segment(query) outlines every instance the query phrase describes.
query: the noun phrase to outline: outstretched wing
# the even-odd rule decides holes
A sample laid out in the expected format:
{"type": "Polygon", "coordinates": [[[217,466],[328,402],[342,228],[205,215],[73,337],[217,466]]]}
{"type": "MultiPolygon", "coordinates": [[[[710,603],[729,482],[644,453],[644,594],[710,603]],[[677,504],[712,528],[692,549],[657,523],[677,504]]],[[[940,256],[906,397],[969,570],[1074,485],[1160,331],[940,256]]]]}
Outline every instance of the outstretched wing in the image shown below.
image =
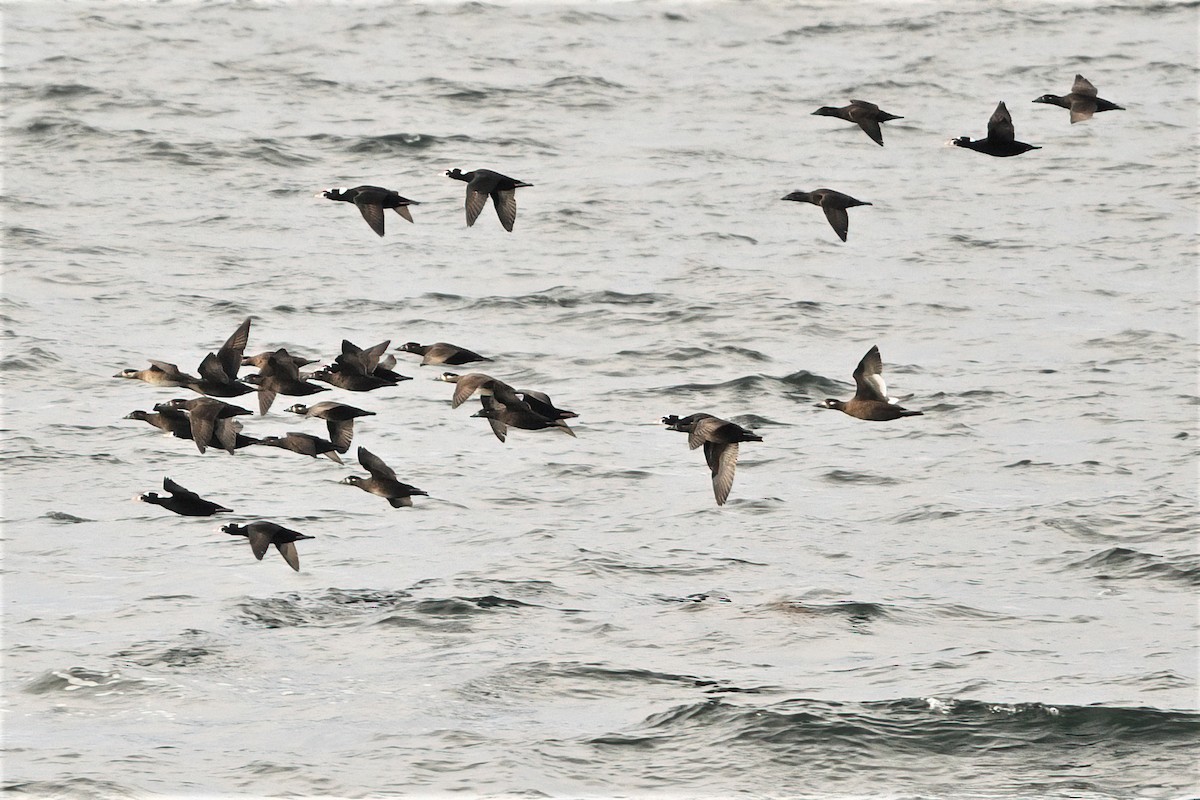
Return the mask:
{"type": "Polygon", "coordinates": [[[287,563],[297,572],[300,570],[298,552],[293,542],[281,542],[276,544],[277,549],[287,563]]]}
{"type": "Polygon", "coordinates": [[[739,452],[738,442],[723,444],[705,443],[705,455],[712,474],[712,481],[715,499],[718,505],[724,505],[728,497],[733,483],[739,452]]]}
{"type": "Polygon", "coordinates": [[[374,202],[364,202],[356,198],[355,204],[361,213],[364,219],[376,234],[381,237],[384,236],[384,210],[381,204],[374,202]]]}
{"type": "Polygon", "coordinates": [[[499,218],[504,228],[509,232],[513,231],[517,209],[515,189],[505,190],[496,189],[491,194],[494,205],[499,218]]]}
{"type": "Polygon", "coordinates": [[[373,477],[397,480],[394,471],[377,456],[372,453],[360,445],[357,452],[359,463],[372,474],[373,477]]]}
{"type": "Polygon", "coordinates": [[[481,212],[488,198],[486,193],[477,191],[468,185],[466,193],[465,212],[466,210],[466,219],[468,227],[472,226],[481,212]]]}
{"type": "Polygon", "coordinates": [[[1002,100],[990,118],[987,125],[988,139],[997,142],[1011,142],[1015,140],[1015,131],[1010,114],[1002,100]]]}
{"type": "Polygon", "coordinates": [[[889,403],[886,383],[882,375],[883,370],[881,356],[877,346],[873,346],[862,358],[854,371],[853,375],[856,385],[855,399],[864,400],[876,400],[889,403]]]}

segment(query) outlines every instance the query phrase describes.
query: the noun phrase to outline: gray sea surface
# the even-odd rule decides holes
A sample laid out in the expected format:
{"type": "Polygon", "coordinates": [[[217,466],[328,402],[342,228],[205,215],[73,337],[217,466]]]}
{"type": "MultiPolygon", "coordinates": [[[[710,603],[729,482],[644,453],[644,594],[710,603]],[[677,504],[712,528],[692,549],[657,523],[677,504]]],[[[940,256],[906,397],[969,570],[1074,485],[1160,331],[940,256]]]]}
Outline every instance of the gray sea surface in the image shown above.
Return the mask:
{"type": "Polygon", "coordinates": [[[3,788],[29,797],[1178,798],[1200,794],[1197,680],[1197,29],[1198,2],[653,2],[614,3],[6,3],[3,9],[3,757],[3,788]],[[377,413],[358,422],[345,466],[269,447],[206,451],[124,415],[191,392],[111,377],[157,358],[191,371],[250,316],[249,354],[282,347],[327,363],[351,343],[452,341],[495,359],[474,368],[573,408],[575,436],[512,429],[504,444],[415,357],[399,352],[396,370],[415,379],[376,391],[278,398],[269,414],[241,416],[245,435],[326,434],[322,423],[284,412],[290,403],[337,399],[377,413]],[[764,439],[743,444],[729,504],[717,507],[704,457],[659,418],[703,411],[740,423],[764,439]],[[851,371],[872,344],[880,347],[891,392],[925,416],[871,424],[814,405],[854,394],[851,371]],[[513,233],[488,208],[469,229],[452,169],[491,168],[525,181],[513,233]],[[351,205],[313,196],[325,187],[381,184],[415,200],[412,225],[389,211],[379,239],[351,205]],[[345,484],[361,444],[427,493],[402,509],[345,484]],[[296,573],[272,549],[261,561],[219,525],[268,519],[306,533],[296,573]],[[953,136],[979,137],[1002,99],[1022,140],[1043,148],[1004,160],[945,145],[953,136]],[[185,518],[134,499],[167,477],[234,511],[214,518],[185,518]],[[850,210],[849,241],[840,243],[817,206],[780,201],[789,191],[830,187],[874,204],[850,210]],[[1072,126],[1067,110],[1030,101],[1068,91],[1077,72],[1123,108],[1072,126]],[[904,118],[884,124],[882,148],[851,124],[810,112],[865,98],[904,118]]]}

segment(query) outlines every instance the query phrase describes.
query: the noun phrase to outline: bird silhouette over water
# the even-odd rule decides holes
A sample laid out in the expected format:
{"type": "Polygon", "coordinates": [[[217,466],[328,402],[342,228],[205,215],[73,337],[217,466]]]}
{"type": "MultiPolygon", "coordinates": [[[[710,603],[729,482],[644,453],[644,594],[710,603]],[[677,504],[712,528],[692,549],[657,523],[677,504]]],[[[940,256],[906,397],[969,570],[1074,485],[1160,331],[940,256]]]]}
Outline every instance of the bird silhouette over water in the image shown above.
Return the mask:
{"type": "Polygon", "coordinates": [[[712,476],[712,484],[717,505],[725,505],[732,486],[738,458],[740,442],[763,441],[761,437],[736,424],[707,413],[697,413],[681,418],[675,415],[663,416],[662,421],[669,429],[688,433],[688,443],[690,450],[703,446],[705,457],[712,476]]]}
{"type": "Polygon", "coordinates": [[[1070,120],[1072,124],[1090,119],[1096,113],[1113,110],[1124,110],[1124,108],[1109,101],[1098,97],[1096,87],[1080,74],[1076,74],[1071,92],[1066,95],[1058,96],[1051,94],[1045,94],[1033,100],[1032,102],[1059,106],[1070,110],[1070,120]]]}
{"type": "Polygon", "coordinates": [[[244,349],[247,345],[251,319],[247,317],[217,351],[208,353],[199,366],[199,377],[183,372],[174,364],[162,361],[150,360],[151,367],[145,370],[126,369],[113,376],[141,380],[155,386],[168,387],[184,387],[205,395],[219,397],[237,397],[256,390],[238,380],[238,371],[242,363],[244,349]]]}
{"type": "Polygon", "coordinates": [[[437,342],[430,345],[422,345],[416,342],[408,342],[397,347],[396,350],[417,354],[423,356],[419,366],[445,364],[456,366],[472,362],[491,361],[492,359],[482,356],[470,350],[446,342],[437,342]]]}
{"type": "MultiPolygon", "coordinates": [[[[147,412],[143,410],[135,410],[123,418],[143,421],[177,438],[189,440],[193,440],[191,419],[186,411],[173,409],[161,404],[156,407],[156,412],[147,412]]],[[[258,439],[240,434],[242,426],[233,418],[217,420],[206,446],[215,446],[228,449],[221,439],[226,439],[235,450],[257,443],[258,439]]]]}
{"type": "Polygon", "coordinates": [[[877,105],[866,101],[852,99],[851,104],[840,108],[824,106],[816,110],[811,114],[839,118],[856,124],[874,141],[882,147],[884,143],[879,123],[904,118],[881,110],[877,105]]]}
{"type": "Polygon", "coordinates": [[[1040,147],[1015,140],[1015,130],[1010,114],[1002,100],[989,119],[987,126],[987,137],[979,140],[971,140],[966,136],[955,138],[950,143],[956,146],[997,157],[1008,157],[1015,156],[1040,147]]]}
{"type": "Polygon", "coordinates": [[[853,373],[856,386],[856,393],[849,401],[843,401],[831,398],[817,404],[818,408],[835,409],[855,418],[871,421],[888,421],[904,417],[923,415],[923,412],[907,410],[898,405],[888,397],[886,384],[882,375],[883,369],[881,356],[877,346],[873,346],[860,361],[853,373]]]}
{"type": "Polygon", "coordinates": [[[229,512],[233,510],[204,499],[194,492],[190,491],[173,481],[168,477],[163,477],[163,489],[170,495],[165,497],[153,492],[141,495],[138,499],[144,502],[160,506],[180,515],[187,516],[209,516],[221,512],[229,512]]]}
{"type": "Polygon", "coordinates": [[[334,201],[344,201],[354,203],[367,223],[378,236],[383,237],[385,233],[384,209],[393,209],[402,217],[411,223],[413,219],[407,206],[420,204],[402,196],[395,191],[376,186],[365,185],[351,188],[330,188],[315,195],[334,201]]]}
{"type": "Polygon", "coordinates": [[[341,481],[342,484],[357,486],[364,491],[387,499],[390,505],[395,508],[412,506],[412,496],[428,494],[424,491],[399,481],[394,471],[382,459],[360,446],[357,451],[358,461],[371,475],[367,478],[351,475],[341,481]]]}
{"type": "Polygon", "coordinates": [[[156,404],[155,411],[161,412],[176,411],[187,411],[192,437],[199,451],[203,454],[210,444],[218,444],[233,455],[237,446],[237,437],[241,427],[231,417],[252,414],[249,410],[208,397],[189,399],[174,399],[166,403],[156,404]]]}
{"type": "Polygon", "coordinates": [[[274,544],[280,554],[293,570],[298,572],[300,568],[299,556],[295,546],[296,541],[316,538],[284,527],[270,521],[257,521],[245,525],[229,524],[222,527],[221,531],[231,535],[240,535],[248,538],[254,556],[261,561],[270,545],[274,544]]]}
{"type": "Polygon", "coordinates": [[[472,227],[490,196],[503,227],[509,232],[513,231],[517,210],[515,192],[517,188],[529,187],[533,185],[487,169],[479,169],[464,173],[457,167],[446,172],[447,176],[467,183],[465,206],[467,226],[472,227]]]}
{"type": "Polygon", "coordinates": [[[794,191],[783,197],[783,200],[811,203],[820,207],[824,212],[830,225],[843,242],[847,241],[849,219],[847,209],[851,207],[869,205],[873,203],[861,201],[840,192],[829,189],[817,189],[810,192],[800,191],[794,191]]]}
{"type": "MultiPolygon", "coordinates": [[[[363,392],[393,385],[412,378],[395,372],[383,364],[382,360],[390,343],[390,339],[368,348],[361,348],[347,340],[342,340],[342,353],[334,359],[333,363],[313,373],[312,378],[349,391],[363,392]]],[[[395,358],[390,355],[386,357],[390,362],[395,358]]]]}
{"type": "Polygon", "coordinates": [[[246,380],[258,387],[258,403],[260,415],[265,415],[279,394],[290,396],[304,396],[328,390],[327,388],[310,382],[301,377],[296,359],[289,354],[286,349],[281,348],[267,357],[265,364],[256,375],[247,376],[246,380]]]}
{"type": "Polygon", "coordinates": [[[339,453],[347,453],[353,436],[354,419],[362,416],[375,415],[376,412],[367,411],[348,405],[331,401],[326,401],[310,406],[296,404],[285,410],[307,417],[325,419],[330,440],[339,453]]]}
{"type": "Polygon", "coordinates": [[[506,441],[508,428],[513,427],[526,430],[557,430],[575,438],[575,434],[561,417],[548,418],[533,410],[523,401],[515,405],[509,405],[499,401],[494,395],[485,395],[480,398],[482,407],[473,417],[487,418],[494,434],[502,443],[506,441]]]}
{"type": "Polygon", "coordinates": [[[284,436],[269,436],[263,437],[256,443],[260,445],[276,447],[315,458],[323,454],[333,461],[339,464],[343,463],[333,442],[310,434],[299,432],[289,432],[284,436]]]}
{"type": "Polygon", "coordinates": [[[167,362],[149,359],[150,367],[142,370],[127,368],[113,375],[113,377],[144,381],[152,386],[165,387],[184,387],[191,381],[197,381],[195,377],[182,372],[177,365],[167,362]]]}

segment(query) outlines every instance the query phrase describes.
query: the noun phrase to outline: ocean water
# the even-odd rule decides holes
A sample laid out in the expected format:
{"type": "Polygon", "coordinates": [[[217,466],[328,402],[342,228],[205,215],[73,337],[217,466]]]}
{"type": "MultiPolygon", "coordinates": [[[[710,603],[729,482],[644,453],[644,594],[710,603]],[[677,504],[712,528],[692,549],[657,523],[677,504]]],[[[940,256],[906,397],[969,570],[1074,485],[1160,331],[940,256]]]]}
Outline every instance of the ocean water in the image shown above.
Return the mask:
{"type": "MultiPolygon", "coordinates": [[[[3,787],[16,797],[1179,798],[1200,794],[1197,682],[1197,2],[1123,3],[816,3],[11,3],[4,6],[3,347],[3,787]],[[124,415],[188,393],[110,377],[158,358],[191,370],[249,316],[251,353],[280,347],[329,362],[342,342],[451,341],[493,357],[481,370],[576,410],[575,436],[515,430],[502,445],[469,405],[450,409],[450,386],[402,352],[396,369],[416,379],[377,392],[319,394],[371,410],[354,437],[429,495],[402,510],[338,481],[363,469],[265,447],[204,453],[124,415]],[[736,421],[764,438],[744,445],[729,504],[716,507],[704,458],[658,419],[701,411],[736,421]],[[892,392],[924,416],[875,425],[813,406],[853,394],[852,369],[877,343],[892,392]],[[523,180],[515,231],[504,232],[490,208],[468,229],[454,169],[492,168],[523,180]],[[323,187],[381,184],[417,201],[412,226],[389,211],[381,240],[349,205],[313,197],[323,187]],[[297,574],[273,550],[260,562],[218,526],[266,518],[307,533],[297,574]],[[1034,152],[1001,160],[944,145],[955,136],[979,137],[1001,99],[1034,152]],[[167,477],[235,510],[218,518],[185,518],[131,499],[167,477]],[[1078,72],[1124,108],[1072,126],[1066,110],[1029,101],[1068,90],[1078,72]],[[779,198],[825,185],[874,204],[851,210],[849,241],[839,242],[818,208],[779,198]],[[852,125],[810,111],[866,98],[904,118],[885,124],[882,149],[852,125]]],[[[266,416],[244,416],[245,434],[324,433],[324,425],[287,414],[284,396],[266,416]]]]}

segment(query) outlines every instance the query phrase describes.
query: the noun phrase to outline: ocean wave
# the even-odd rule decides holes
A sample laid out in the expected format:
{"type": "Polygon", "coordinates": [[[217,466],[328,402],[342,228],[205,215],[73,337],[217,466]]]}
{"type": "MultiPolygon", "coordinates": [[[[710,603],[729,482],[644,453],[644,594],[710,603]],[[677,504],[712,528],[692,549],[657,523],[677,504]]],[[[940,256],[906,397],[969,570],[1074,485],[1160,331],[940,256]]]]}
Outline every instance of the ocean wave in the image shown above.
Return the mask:
{"type": "Polygon", "coordinates": [[[49,670],[24,684],[24,691],[35,695],[65,692],[93,698],[157,690],[163,686],[162,682],[125,676],[118,670],[95,670],[82,667],[73,667],[61,670],[49,670]]]}
{"type": "Polygon", "coordinates": [[[1182,557],[1173,559],[1124,547],[1113,547],[1089,557],[1069,564],[1067,568],[1097,573],[1095,577],[1105,580],[1151,578],[1181,583],[1191,586],[1200,586],[1200,558],[1193,556],[1182,557]]]}
{"type": "Polygon", "coordinates": [[[836,469],[822,475],[823,479],[831,483],[840,484],[886,485],[895,485],[903,482],[898,479],[883,475],[845,470],[836,469]]]}
{"type": "Polygon", "coordinates": [[[536,604],[494,594],[424,598],[417,598],[407,591],[347,590],[331,588],[315,594],[290,593],[280,597],[246,599],[237,604],[238,617],[246,623],[269,628],[292,627],[329,627],[363,624],[380,624],[389,626],[443,627],[437,622],[493,613],[497,610],[543,607],[536,604]]]}
{"type": "Polygon", "coordinates": [[[894,765],[896,756],[973,756],[1004,753],[1015,759],[1045,754],[1069,759],[1068,753],[1089,754],[1087,762],[1100,764],[1096,769],[1107,769],[1106,758],[1120,755],[1125,748],[1165,743],[1179,750],[1178,756],[1185,759],[1200,734],[1200,713],[1136,707],[1053,705],[1040,702],[998,703],[952,698],[909,698],[891,701],[840,702],[798,699],[764,705],[736,705],[719,698],[709,698],[648,716],[633,732],[590,739],[596,745],[637,745],[699,735],[731,745],[759,745],[788,758],[829,763],[834,759],[853,759],[861,769],[877,758],[894,765]]]}
{"type": "Polygon", "coordinates": [[[144,792],[132,786],[128,786],[107,780],[101,780],[83,777],[74,777],[60,780],[35,781],[7,780],[3,783],[3,791],[19,795],[26,795],[37,798],[63,798],[63,800],[106,800],[119,797],[145,797],[144,792]]]}

